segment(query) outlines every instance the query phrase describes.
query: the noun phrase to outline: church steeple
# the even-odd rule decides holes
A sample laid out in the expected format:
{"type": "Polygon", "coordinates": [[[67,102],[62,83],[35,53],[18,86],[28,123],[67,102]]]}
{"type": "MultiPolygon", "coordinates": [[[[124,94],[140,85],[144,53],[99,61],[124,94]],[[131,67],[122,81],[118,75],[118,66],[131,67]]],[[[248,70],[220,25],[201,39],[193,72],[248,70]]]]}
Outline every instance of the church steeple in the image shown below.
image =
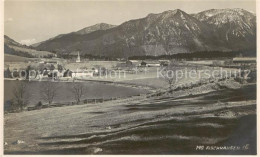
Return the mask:
{"type": "Polygon", "coordinates": [[[78,56],[76,60],[77,63],[80,62],[80,56],[78,51],[78,56]]]}

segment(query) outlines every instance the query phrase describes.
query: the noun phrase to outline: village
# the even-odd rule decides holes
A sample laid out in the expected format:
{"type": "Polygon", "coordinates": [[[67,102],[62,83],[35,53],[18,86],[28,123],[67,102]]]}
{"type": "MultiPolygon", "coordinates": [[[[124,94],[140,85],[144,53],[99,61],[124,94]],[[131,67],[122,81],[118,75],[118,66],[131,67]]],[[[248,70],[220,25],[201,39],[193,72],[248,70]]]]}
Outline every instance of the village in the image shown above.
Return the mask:
{"type": "Polygon", "coordinates": [[[234,68],[255,69],[256,67],[256,58],[250,57],[235,57],[231,59],[219,60],[201,60],[197,61],[175,60],[137,60],[119,59],[119,61],[92,61],[84,59],[82,61],[78,52],[77,58],[70,60],[63,59],[55,57],[47,59],[41,58],[27,61],[22,63],[16,62],[15,63],[9,62],[11,63],[5,62],[5,68],[4,75],[5,79],[27,79],[36,81],[37,80],[45,80],[50,78],[57,81],[66,81],[78,79],[89,79],[93,80],[108,79],[108,81],[112,81],[107,77],[108,72],[111,76],[110,79],[123,72],[124,78],[125,80],[126,74],[140,74],[136,77],[140,79],[145,71],[145,74],[150,73],[156,71],[156,68],[160,68],[167,67],[170,63],[175,62],[189,66],[204,66],[219,67],[234,68]]]}
{"type": "Polygon", "coordinates": [[[56,58],[46,59],[37,59],[33,61],[27,61],[27,67],[19,68],[12,67],[12,64],[5,69],[5,78],[21,79],[25,79],[36,80],[44,78],[52,78],[56,80],[58,79],[81,78],[100,76],[104,75],[107,70],[123,70],[126,72],[130,73],[134,71],[134,67],[140,69],[146,67],[160,67],[167,66],[170,62],[169,60],[149,61],[128,60],[124,61],[110,61],[112,62],[99,61],[89,64],[87,62],[91,63],[92,61],[81,61],[79,53],[76,60],[71,61],[67,61],[63,59],[56,58]],[[30,72],[29,76],[25,77],[25,71],[30,72]],[[11,75],[11,70],[13,72],[11,75]]]}

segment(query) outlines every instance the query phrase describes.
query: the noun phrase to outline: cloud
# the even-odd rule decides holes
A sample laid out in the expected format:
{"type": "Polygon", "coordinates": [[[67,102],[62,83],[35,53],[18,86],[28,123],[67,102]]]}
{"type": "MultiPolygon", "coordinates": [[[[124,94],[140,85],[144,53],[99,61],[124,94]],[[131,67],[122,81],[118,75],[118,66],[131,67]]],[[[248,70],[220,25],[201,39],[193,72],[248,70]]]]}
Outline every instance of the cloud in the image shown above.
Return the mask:
{"type": "Polygon", "coordinates": [[[29,46],[30,45],[34,43],[36,43],[36,39],[32,38],[34,39],[25,39],[20,41],[21,44],[29,46]]]}

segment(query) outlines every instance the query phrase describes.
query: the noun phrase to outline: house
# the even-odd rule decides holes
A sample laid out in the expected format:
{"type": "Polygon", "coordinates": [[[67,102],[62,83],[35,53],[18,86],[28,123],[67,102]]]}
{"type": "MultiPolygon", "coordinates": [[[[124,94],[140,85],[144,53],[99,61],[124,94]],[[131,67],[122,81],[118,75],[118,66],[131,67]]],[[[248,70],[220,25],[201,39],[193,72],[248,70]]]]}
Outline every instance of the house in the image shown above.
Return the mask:
{"type": "Polygon", "coordinates": [[[170,60],[159,60],[159,62],[165,62],[170,63],[170,60]]]}
{"type": "Polygon", "coordinates": [[[160,67],[161,65],[159,61],[148,60],[147,61],[143,61],[139,64],[143,67],[160,67]]]}
{"type": "Polygon", "coordinates": [[[63,73],[58,71],[59,70],[52,70],[48,72],[48,77],[59,78],[63,77],[64,74],[63,73]]]}
{"type": "Polygon", "coordinates": [[[72,73],[74,73],[70,70],[68,69],[63,73],[63,77],[72,77],[72,73]]]}
{"type": "Polygon", "coordinates": [[[94,73],[98,73],[99,71],[100,70],[96,67],[91,68],[92,71],[94,71],[94,73]]]}
{"type": "Polygon", "coordinates": [[[126,59],[124,58],[116,58],[117,61],[126,61],[126,59]]]}
{"type": "Polygon", "coordinates": [[[147,63],[144,61],[143,60],[140,64],[141,67],[146,67],[147,63]]]}
{"type": "Polygon", "coordinates": [[[126,62],[126,66],[129,67],[133,66],[136,67],[140,66],[141,61],[137,60],[127,60],[126,62]]]}
{"type": "Polygon", "coordinates": [[[120,68],[128,66],[126,64],[126,62],[120,62],[118,63],[117,63],[116,67],[120,68]]]}
{"type": "Polygon", "coordinates": [[[160,65],[161,67],[165,67],[169,65],[169,61],[160,61],[160,65]]]}
{"type": "Polygon", "coordinates": [[[133,62],[129,60],[126,61],[126,66],[129,67],[133,65],[133,62]]]}
{"type": "Polygon", "coordinates": [[[248,64],[256,64],[256,58],[254,57],[237,57],[233,58],[233,63],[237,63],[248,64]]]}

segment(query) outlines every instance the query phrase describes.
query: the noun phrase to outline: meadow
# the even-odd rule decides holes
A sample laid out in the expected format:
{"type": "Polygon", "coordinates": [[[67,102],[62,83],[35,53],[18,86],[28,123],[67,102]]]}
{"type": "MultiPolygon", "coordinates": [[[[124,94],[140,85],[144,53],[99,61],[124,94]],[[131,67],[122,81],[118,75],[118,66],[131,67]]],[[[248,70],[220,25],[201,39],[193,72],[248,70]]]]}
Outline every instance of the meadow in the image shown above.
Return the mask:
{"type": "Polygon", "coordinates": [[[130,154],[195,154],[250,154],[252,155],[256,153],[256,97],[255,93],[256,89],[256,84],[237,89],[225,89],[202,94],[195,94],[191,96],[168,97],[160,98],[156,97],[152,98],[138,97],[127,98],[118,100],[109,101],[99,104],[78,105],[43,109],[18,113],[10,113],[5,115],[5,142],[9,144],[5,146],[5,154],[130,154]],[[248,144],[250,145],[249,149],[236,151],[223,150],[219,151],[201,151],[195,149],[197,145],[218,145],[222,146],[237,145],[242,147],[248,144]],[[26,141],[22,144],[11,144],[18,140],[26,141]],[[246,96],[242,93],[248,93],[246,96]]]}
{"type": "MultiPolygon", "coordinates": [[[[87,99],[100,99],[104,98],[105,99],[114,98],[127,97],[135,95],[143,94],[149,92],[148,90],[144,89],[140,89],[128,87],[114,85],[112,84],[107,84],[100,82],[95,82],[83,81],[85,82],[80,82],[84,88],[84,93],[82,97],[82,100],[87,99]]],[[[54,103],[74,102],[74,96],[72,92],[71,91],[71,82],[56,82],[55,84],[57,85],[58,89],[56,96],[54,98],[54,103]]],[[[33,106],[39,102],[40,101],[42,101],[41,96],[41,92],[42,84],[44,84],[44,82],[34,81],[28,82],[28,86],[26,90],[28,92],[29,98],[29,106],[33,106]]],[[[13,91],[16,86],[18,81],[14,80],[5,80],[4,83],[5,88],[4,89],[4,100],[7,101],[12,99],[13,97],[13,91]]]]}

